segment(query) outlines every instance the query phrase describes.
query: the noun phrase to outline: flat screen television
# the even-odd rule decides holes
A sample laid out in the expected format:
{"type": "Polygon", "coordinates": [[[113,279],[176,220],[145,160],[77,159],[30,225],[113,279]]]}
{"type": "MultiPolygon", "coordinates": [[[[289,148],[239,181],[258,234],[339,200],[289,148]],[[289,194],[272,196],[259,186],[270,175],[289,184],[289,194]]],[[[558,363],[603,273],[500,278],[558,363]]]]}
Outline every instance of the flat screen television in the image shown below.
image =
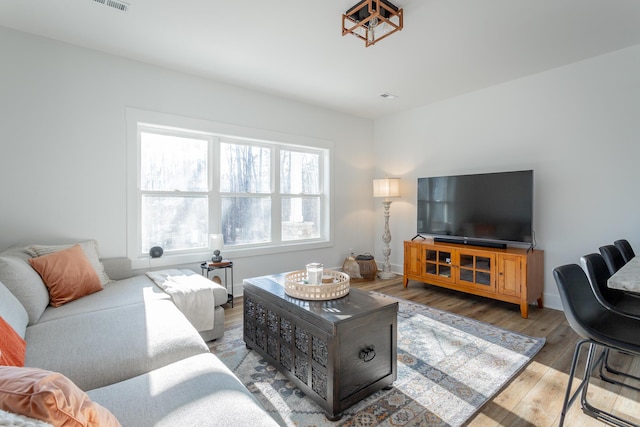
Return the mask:
{"type": "Polygon", "coordinates": [[[508,242],[533,244],[532,218],[533,214],[533,170],[418,178],[417,215],[417,232],[419,236],[432,236],[434,240],[488,246],[505,246],[508,242]]]}

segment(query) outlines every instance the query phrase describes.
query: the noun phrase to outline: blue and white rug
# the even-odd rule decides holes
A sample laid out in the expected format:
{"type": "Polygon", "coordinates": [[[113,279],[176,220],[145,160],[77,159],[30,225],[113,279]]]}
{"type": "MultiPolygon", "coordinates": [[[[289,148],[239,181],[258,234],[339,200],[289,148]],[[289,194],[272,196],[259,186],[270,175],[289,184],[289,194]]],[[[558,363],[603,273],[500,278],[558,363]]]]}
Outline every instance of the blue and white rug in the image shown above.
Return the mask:
{"type": "Polygon", "coordinates": [[[242,326],[225,331],[224,337],[210,344],[211,351],[227,365],[281,425],[298,427],[347,426],[369,427],[378,426],[460,426],[471,417],[523,368],[544,345],[546,339],[532,337],[499,328],[495,326],[397,298],[399,302],[398,325],[398,376],[391,390],[382,390],[347,409],[339,421],[329,423],[320,407],[305,395],[256,353],[247,349],[242,339],[242,326]]]}

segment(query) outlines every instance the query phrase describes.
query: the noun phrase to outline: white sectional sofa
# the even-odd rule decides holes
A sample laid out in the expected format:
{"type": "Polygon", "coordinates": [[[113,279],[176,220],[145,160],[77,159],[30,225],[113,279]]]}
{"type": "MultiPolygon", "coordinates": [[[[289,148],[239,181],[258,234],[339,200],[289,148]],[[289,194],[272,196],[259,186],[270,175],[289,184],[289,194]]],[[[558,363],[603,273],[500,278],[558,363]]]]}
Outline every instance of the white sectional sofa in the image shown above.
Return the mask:
{"type": "MultiPolygon", "coordinates": [[[[211,354],[203,338],[219,337],[224,329],[224,322],[217,313],[215,329],[199,333],[167,295],[146,276],[142,275],[103,284],[103,289],[57,307],[49,306],[47,287],[28,261],[32,253],[14,249],[0,254],[0,315],[26,342],[25,366],[60,373],[70,380],[92,400],[108,410],[126,427],[145,426],[274,426],[278,425],[236,377],[215,355],[211,354]]],[[[222,289],[215,305],[226,303],[226,290],[222,289]]],[[[9,410],[3,404],[0,398],[0,409],[9,410]]],[[[0,397],[3,391],[0,377],[0,397]]]]}

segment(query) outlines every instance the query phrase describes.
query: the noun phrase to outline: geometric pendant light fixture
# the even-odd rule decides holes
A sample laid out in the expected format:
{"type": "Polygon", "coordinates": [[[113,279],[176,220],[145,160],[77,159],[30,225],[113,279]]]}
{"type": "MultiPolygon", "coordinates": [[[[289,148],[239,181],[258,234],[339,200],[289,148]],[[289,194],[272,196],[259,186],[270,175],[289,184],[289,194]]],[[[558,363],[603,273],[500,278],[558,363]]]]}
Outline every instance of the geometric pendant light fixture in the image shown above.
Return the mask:
{"type": "Polygon", "coordinates": [[[403,28],[403,9],[396,6],[386,0],[363,0],[352,7],[342,15],[342,35],[351,34],[365,41],[365,46],[368,47],[372,45],[403,28]]]}

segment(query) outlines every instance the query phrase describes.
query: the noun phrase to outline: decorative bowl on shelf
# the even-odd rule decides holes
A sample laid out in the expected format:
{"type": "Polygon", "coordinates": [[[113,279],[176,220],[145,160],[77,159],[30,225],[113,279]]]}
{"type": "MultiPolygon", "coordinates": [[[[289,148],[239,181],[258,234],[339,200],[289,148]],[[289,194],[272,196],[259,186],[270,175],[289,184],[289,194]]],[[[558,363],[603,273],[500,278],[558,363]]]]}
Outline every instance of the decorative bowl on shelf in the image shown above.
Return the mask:
{"type": "Polygon", "coordinates": [[[285,276],[285,281],[284,285],[286,294],[292,297],[305,300],[331,300],[340,298],[345,296],[349,293],[350,277],[345,273],[337,271],[324,269],[323,273],[322,284],[316,285],[307,283],[307,274],[306,270],[301,270],[290,273],[285,276]]]}

